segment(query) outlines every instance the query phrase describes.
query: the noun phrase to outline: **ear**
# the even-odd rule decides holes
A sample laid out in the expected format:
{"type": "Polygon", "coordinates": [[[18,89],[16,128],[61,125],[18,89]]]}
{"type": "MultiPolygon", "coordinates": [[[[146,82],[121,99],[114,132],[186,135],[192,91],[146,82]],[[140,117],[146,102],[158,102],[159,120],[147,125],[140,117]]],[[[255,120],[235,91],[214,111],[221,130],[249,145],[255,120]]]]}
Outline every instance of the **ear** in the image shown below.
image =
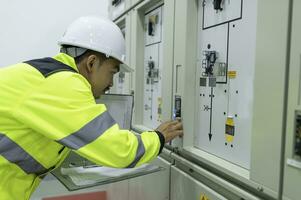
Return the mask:
{"type": "Polygon", "coordinates": [[[96,67],[95,67],[97,64],[97,56],[92,54],[93,55],[88,56],[87,60],[86,61],[87,72],[90,73],[94,70],[95,70],[96,67]]]}

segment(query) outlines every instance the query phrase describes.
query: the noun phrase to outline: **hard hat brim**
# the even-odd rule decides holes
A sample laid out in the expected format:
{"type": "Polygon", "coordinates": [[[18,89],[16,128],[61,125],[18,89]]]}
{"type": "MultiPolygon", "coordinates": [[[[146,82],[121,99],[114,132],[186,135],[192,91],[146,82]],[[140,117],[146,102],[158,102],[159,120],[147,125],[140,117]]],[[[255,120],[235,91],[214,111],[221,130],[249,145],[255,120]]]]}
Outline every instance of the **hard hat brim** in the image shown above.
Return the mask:
{"type": "Polygon", "coordinates": [[[123,64],[120,64],[120,72],[128,72],[129,73],[134,72],[134,70],[126,64],[125,63],[121,63],[123,64]]]}

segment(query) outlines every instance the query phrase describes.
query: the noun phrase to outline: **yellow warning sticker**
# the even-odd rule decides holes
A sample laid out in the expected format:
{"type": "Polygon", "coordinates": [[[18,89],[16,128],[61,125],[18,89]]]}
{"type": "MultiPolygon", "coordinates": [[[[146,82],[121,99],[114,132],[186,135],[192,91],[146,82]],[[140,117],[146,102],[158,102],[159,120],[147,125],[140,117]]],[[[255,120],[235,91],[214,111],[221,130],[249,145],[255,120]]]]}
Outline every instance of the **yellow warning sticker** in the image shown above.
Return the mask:
{"type": "Polygon", "coordinates": [[[200,196],[200,200],[210,200],[205,194],[201,194],[200,196]]]}
{"type": "Polygon", "coordinates": [[[228,71],[228,76],[231,80],[232,79],[236,78],[237,74],[237,71],[228,71]]]}
{"type": "Polygon", "coordinates": [[[153,23],[153,24],[157,24],[158,20],[158,15],[156,14],[154,15],[153,15],[149,17],[149,21],[153,23]]]}

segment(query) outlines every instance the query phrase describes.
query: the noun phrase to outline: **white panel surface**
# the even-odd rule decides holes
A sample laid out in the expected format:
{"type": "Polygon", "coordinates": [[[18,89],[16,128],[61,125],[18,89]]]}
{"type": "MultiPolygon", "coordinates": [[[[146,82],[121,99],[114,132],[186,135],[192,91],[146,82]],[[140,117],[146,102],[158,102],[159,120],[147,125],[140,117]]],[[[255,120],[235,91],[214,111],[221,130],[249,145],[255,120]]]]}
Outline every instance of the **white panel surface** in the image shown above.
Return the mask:
{"type": "MultiPolygon", "coordinates": [[[[127,93],[126,88],[126,76],[128,76],[128,73],[122,72],[117,73],[114,77],[114,85],[116,85],[116,93],[119,94],[125,94],[127,93]]],[[[123,34],[124,38],[126,38],[126,29],[127,27],[125,25],[125,20],[127,19],[125,19],[123,24],[120,26],[119,27],[121,30],[123,34]]]]}
{"type": "MultiPolygon", "coordinates": [[[[116,19],[118,17],[124,12],[125,8],[125,0],[120,0],[121,2],[119,4],[115,5],[111,5],[111,15],[112,19],[116,19]]],[[[110,0],[110,4],[111,2],[113,0],[110,0]]]]}
{"type": "Polygon", "coordinates": [[[222,1],[221,6],[222,10],[215,10],[214,7],[214,3],[213,5],[214,0],[205,0],[204,3],[204,22],[203,26],[204,28],[208,28],[208,27],[234,20],[241,18],[242,13],[241,10],[243,0],[224,0],[222,1]],[[223,11],[226,10],[226,12],[223,11]]]}
{"type": "Polygon", "coordinates": [[[158,8],[145,15],[145,22],[147,27],[150,20],[153,22],[154,19],[157,23],[153,27],[153,35],[148,34],[151,33],[147,28],[145,31],[145,39],[144,62],[144,89],[143,118],[143,125],[149,128],[156,128],[162,121],[162,73],[163,61],[162,52],[163,42],[161,41],[162,29],[161,17],[163,10],[162,6],[158,8]]]}
{"type": "MultiPolygon", "coordinates": [[[[115,75],[114,74],[113,86],[110,90],[109,93],[118,94],[130,94],[130,81],[131,81],[130,77],[131,73],[119,72],[115,75]]],[[[125,17],[118,23],[116,23],[119,27],[121,30],[126,41],[126,46],[130,44],[129,43],[127,40],[129,40],[130,36],[130,30],[129,32],[130,27],[128,27],[128,21],[131,19],[127,17],[129,16],[125,17]]],[[[126,57],[125,62],[128,64],[130,64],[129,59],[129,54],[130,53],[126,52],[126,57]]],[[[126,51],[128,51],[128,47],[127,46],[126,51]]]]}
{"type": "Polygon", "coordinates": [[[162,14],[163,10],[162,9],[160,9],[164,7],[160,7],[150,12],[145,15],[145,31],[146,29],[145,36],[145,44],[148,45],[161,42],[162,30],[162,14]]]}
{"type": "Polygon", "coordinates": [[[156,127],[158,126],[161,119],[160,113],[159,115],[158,111],[159,105],[162,100],[161,95],[161,82],[159,56],[159,49],[161,45],[159,44],[156,44],[148,46],[145,49],[145,66],[144,75],[145,79],[144,84],[144,118],[143,116],[144,125],[151,128],[156,127]],[[149,62],[153,62],[154,64],[154,71],[158,71],[158,78],[155,80],[148,78],[149,73],[151,73],[149,67],[149,62]]]}
{"type": "MultiPolygon", "coordinates": [[[[255,1],[244,1],[243,8],[244,17],[235,21],[222,24],[204,29],[202,27],[203,9],[201,0],[199,2],[199,37],[198,60],[196,83],[200,83],[200,78],[206,79],[207,85],[197,85],[196,90],[196,98],[198,112],[196,112],[196,122],[195,147],[201,149],[247,169],[250,169],[250,154],[251,132],[253,101],[253,83],[255,64],[256,24],[257,5],[255,1]],[[213,67],[213,75],[208,75],[204,74],[204,57],[205,51],[215,51],[217,56],[216,63],[213,67]],[[226,122],[229,117],[233,117],[234,125],[234,137],[226,133],[226,122]],[[233,72],[237,74],[233,77],[229,75],[222,78],[215,72],[222,69],[220,63],[224,65],[229,73],[233,72]],[[216,85],[209,85],[209,78],[216,78],[216,85]]],[[[211,25],[215,19],[216,23],[220,23],[221,16],[231,16],[226,19],[234,19],[233,13],[241,13],[241,1],[232,1],[223,1],[225,5],[224,10],[216,12],[212,7],[205,8],[205,11],[215,11],[209,16],[203,21],[211,25]]]]}

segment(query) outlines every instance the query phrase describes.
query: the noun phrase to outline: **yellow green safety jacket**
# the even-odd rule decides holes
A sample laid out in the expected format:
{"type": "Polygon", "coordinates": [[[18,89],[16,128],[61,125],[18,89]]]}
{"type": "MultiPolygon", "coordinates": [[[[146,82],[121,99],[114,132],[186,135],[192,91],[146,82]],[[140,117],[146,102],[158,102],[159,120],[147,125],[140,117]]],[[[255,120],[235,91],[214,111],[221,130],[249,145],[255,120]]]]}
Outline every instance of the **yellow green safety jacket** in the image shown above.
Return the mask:
{"type": "Polygon", "coordinates": [[[44,175],[50,170],[56,167],[67,155],[71,149],[82,156],[100,165],[116,167],[133,167],[150,161],[157,156],[164,146],[164,137],[158,132],[144,132],[139,135],[126,130],[121,130],[114,120],[107,111],[105,105],[96,103],[92,93],[90,84],[78,71],[74,59],[66,54],[61,53],[52,58],[46,58],[28,61],[0,69],[0,198],[4,200],[14,200],[29,199],[31,194],[38,185],[44,175]]]}

